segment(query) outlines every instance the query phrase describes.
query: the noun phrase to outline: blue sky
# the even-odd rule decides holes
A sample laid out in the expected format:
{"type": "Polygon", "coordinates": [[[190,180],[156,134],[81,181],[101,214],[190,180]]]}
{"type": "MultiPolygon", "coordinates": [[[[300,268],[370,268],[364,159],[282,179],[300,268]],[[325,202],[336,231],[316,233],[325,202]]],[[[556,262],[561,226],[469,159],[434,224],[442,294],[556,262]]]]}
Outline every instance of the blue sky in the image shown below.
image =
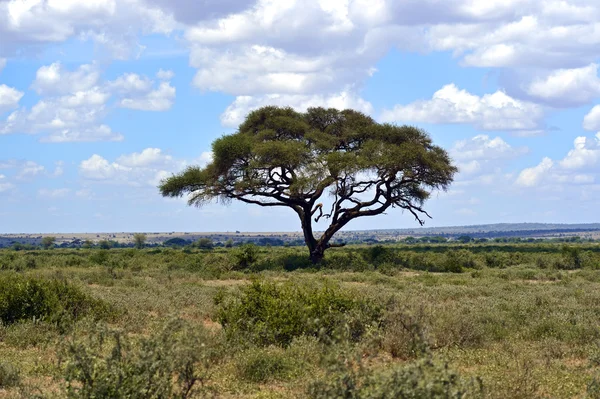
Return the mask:
{"type": "MultiPolygon", "coordinates": [[[[0,233],[132,231],[297,231],[300,227],[293,211],[236,204],[188,208],[184,200],[162,199],[156,187],[161,179],[192,164],[209,163],[211,141],[234,130],[248,112],[263,105],[291,106],[299,110],[315,106],[359,109],[379,121],[421,126],[451,154],[460,171],[448,192],[434,194],[425,207],[433,217],[425,226],[511,222],[598,223],[600,184],[600,82],[597,65],[600,53],[600,3],[590,0],[419,0],[223,1],[143,0],[0,0],[0,233]]],[[[418,226],[411,216],[395,210],[383,216],[355,220],[347,229],[405,228],[418,226]]]]}

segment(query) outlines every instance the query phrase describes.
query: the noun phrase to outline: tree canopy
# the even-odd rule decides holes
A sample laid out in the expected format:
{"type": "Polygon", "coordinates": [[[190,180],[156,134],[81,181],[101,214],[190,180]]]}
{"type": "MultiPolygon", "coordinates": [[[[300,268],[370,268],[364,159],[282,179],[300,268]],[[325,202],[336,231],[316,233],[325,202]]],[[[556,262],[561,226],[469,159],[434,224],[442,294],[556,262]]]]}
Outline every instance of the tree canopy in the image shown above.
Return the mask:
{"type": "Polygon", "coordinates": [[[302,113],[289,108],[267,106],[251,112],[235,133],[223,136],[212,143],[213,161],[204,167],[193,166],[162,181],[159,188],[163,196],[178,197],[187,195],[190,205],[201,206],[213,200],[224,202],[235,200],[267,207],[282,206],[291,208],[298,214],[313,263],[320,261],[334,234],[356,217],[380,215],[390,208],[398,207],[410,212],[421,225],[429,214],[422,208],[432,190],[445,190],[453,180],[456,169],[446,151],[435,145],[425,131],[416,127],[377,123],[370,117],[354,110],[311,108],[302,113]],[[312,223],[326,218],[330,225],[320,237],[314,237],[312,223]],[[318,200],[326,194],[331,196],[331,206],[325,206],[318,200]]]}

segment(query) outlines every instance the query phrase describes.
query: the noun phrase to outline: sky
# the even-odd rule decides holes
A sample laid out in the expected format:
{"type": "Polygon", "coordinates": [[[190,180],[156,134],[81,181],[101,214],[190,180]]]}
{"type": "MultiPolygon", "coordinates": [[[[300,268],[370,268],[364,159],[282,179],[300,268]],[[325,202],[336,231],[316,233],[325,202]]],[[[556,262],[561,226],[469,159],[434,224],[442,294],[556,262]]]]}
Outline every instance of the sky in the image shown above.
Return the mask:
{"type": "MultiPolygon", "coordinates": [[[[521,222],[580,223],[600,222],[600,80],[598,68],[600,53],[600,2],[594,0],[199,0],[0,0],[0,233],[219,231],[298,231],[301,227],[293,210],[238,204],[211,204],[200,209],[187,206],[185,199],[165,199],[157,191],[158,182],[190,165],[204,165],[211,160],[211,142],[233,132],[249,111],[265,105],[291,106],[301,111],[313,106],[357,109],[381,122],[415,125],[428,131],[434,142],[447,150],[460,170],[448,192],[434,192],[424,208],[432,215],[426,227],[521,222]]],[[[346,229],[381,229],[418,227],[412,215],[394,209],[383,216],[355,219],[346,229]]]]}

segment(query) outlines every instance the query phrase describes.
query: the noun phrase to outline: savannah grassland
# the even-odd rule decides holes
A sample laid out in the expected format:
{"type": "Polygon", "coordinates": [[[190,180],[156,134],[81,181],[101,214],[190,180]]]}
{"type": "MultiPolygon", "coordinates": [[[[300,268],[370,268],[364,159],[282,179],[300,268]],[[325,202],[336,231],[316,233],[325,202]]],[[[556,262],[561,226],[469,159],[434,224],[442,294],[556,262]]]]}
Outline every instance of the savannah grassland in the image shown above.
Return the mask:
{"type": "Polygon", "coordinates": [[[244,247],[206,251],[195,249],[148,249],[0,251],[0,397],[56,398],[71,397],[159,398],[212,397],[277,398],[301,397],[396,398],[569,398],[600,397],[600,250],[597,245],[522,244],[518,245],[353,246],[328,250],[324,264],[317,269],[305,261],[307,255],[302,249],[244,247]]]}

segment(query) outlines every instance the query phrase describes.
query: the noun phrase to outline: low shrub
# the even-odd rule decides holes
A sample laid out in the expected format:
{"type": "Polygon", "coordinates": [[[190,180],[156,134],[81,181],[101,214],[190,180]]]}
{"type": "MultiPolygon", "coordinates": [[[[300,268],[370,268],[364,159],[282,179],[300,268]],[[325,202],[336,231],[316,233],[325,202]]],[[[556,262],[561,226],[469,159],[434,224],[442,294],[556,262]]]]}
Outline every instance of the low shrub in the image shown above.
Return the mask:
{"type": "Polygon", "coordinates": [[[228,338],[247,342],[262,346],[275,345],[287,346],[295,337],[309,336],[333,338],[342,328],[349,339],[356,341],[364,334],[369,327],[381,323],[382,308],[371,301],[357,297],[354,293],[345,291],[327,280],[324,284],[301,284],[290,282],[279,285],[270,282],[254,281],[251,285],[242,288],[239,297],[219,295],[215,298],[218,305],[217,317],[224,329],[228,338]]]}
{"type": "Polygon", "coordinates": [[[355,399],[361,399],[365,398],[374,399],[402,398],[407,399],[454,399],[483,398],[483,387],[480,379],[468,380],[463,378],[445,364],[438,364],[427,357],[405,366],[382,370],[367,370],[360,366],[357,370],[345,365],[330,373],[323,379],[312,383],[308,390],[308,397],[316,399],[338,398],[355,399]]]}
{"type": "Polygon", "coordinates": [[[300,362],[287,354],[285,350],[277,347],[271,347],[264,349],[253,348],[242,353],[236,365],[238,376],[243,380],[255,383],[264,383],[273,380],[287,380],[302,374],[300,368],[300,362]]]}
{"type": "Polygon", "coordinates": [[[5,324],[11,324],[23,320],[37,320],[63,324],[68,321],[80,319],[85,316],[91,316],[97,318],[105,317],[111,314],[111,308],[102,301],[92,298],[77,287],[65,281],[27,277],[14,273],[0,275],[0,321],[5,324]]]}
{"type": "Polygon", "coordinates": [[[20,385],[21,379],[19,370],[16,367],[9,363],[4,362],[0,362],[0,389],[10,388],[15,387],[20,385]]]}
{"type": "Polygon", "coordinates": [[[335,270],[346,271],[360,272],[373,269],[374,268],[373,264],[368,262],[360,253],[346,250],[340,251],[330,251],[330,253],[326,253],[322,267],[335,270]]]}
{"type": "Polygon", "coordinates": [[[68,342],[62,352],[61,365],[63,366],[67,397],[72,398],[156,399],[169,398],[185,399],[197,394],[210,392],[208,384],[212,366],[217,363],[220,354],[214,337],[203,330],[192,328],[179,319],[167,324],[163,330],[149,337],[135,342],[119,331],[111,331],[104,327],[99,327],[85,339],[68,342]]]}
{"type": "Polygon", "coordinates": [[[245,244],[231,251],[236,270],[240,270],[245,269],[251,267],[258,260],[259,248],[255,244],[249,243],[250,244],[245,244]]]}
{"type": "Polygon", "coordinates": [[[464,268],[474,269],[479,267],[473,255],[470,251],[463,249],[459,250],[453,250],[447,251],[443,265],[444,266],[443,271],[457,273],[461,273],[464,268]]]}

